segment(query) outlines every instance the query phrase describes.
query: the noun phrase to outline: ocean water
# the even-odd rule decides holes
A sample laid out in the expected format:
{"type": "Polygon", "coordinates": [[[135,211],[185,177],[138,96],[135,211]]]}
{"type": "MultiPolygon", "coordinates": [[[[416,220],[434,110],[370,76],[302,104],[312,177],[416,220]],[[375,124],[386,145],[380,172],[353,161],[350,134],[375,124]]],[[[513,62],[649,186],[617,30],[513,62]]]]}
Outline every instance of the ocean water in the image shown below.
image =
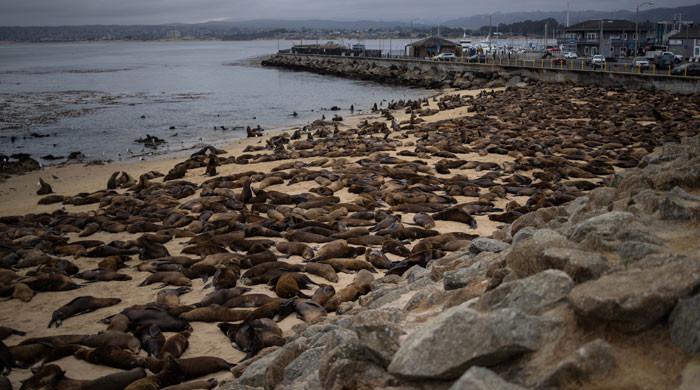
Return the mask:
{"type": "MultiPolygon", "coordinates": [[[[294,43],[286,41],[208,42],[112,42],[33,44],[0,44],[0,125],[0,154],[28,153],[36,158],[46,155],[63,156],[78,150],[91,158],[120,160],[188,149],[200,144],[220,145],[245,135],[244,126],[261,126],[266,129],[305,124],[324,115],[329,118],[337,112],[323,111],[333,106],[341,107],[340,115],[348,115],[350,106],[366,111],[376,102],[427,96],[432,91],[379,85],[375,83],[256,66],[250,59],[290,47],[294,43]],[[165,139],[167,144],[155,151],[133,141],[148,134],[165,139]]],[[[368,48],[388,48],[388,42],[367,41],[368,48]]],[[[393,49],[401,48],[405,42],[393,41],[393,49]]]]}

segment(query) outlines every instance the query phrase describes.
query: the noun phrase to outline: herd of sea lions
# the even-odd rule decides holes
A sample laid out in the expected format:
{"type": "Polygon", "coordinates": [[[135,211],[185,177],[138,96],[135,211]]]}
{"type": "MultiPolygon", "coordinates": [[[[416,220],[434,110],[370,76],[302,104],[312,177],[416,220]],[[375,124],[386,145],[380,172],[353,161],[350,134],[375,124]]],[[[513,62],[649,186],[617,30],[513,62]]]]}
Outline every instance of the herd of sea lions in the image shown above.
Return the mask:
{"type": "MultiPolygon", "coordinates": [[[[28,302],[37,294],[76,290],[93,283],[104,284],[104,296],[81,295],[66,304],[55,307],[48,327],[58,327],[88,312],[103,312],[104,331],[96,334],[70,334],[43,337],[0,326],[0,339],[23,338],[11,347],[0,341],[0,369],[4,375],[17,368],[32,368],[32,376],[21,383],[23,389],[208,389],[217,385],[206,377],[236,365],[215,356],[184,358],[195,322],[216,323],[218,328],[248,360],[267,347],[284,345],[285,339],[278,322],[291,314],[311,324],[370,291],[375,278],[402,274],[469,245],[481,223],[508,224],[527,212],[569,201],[594,188],[616,170],[634,166],[656,146],[698,134],[700,103],[662,92],[622,91],[554,85],[482,93],[475,98],[450,95],[437,102],[439,112],[461,107],[471,114],[426,124],[420,116],[434,115],[427,100],[392,102],[391,107],[411,114],[411,118],[400,122],[389,109],[382,114],[395,125],[365,121],[356,128],[340,129],[336,123],[319,121],[297,131],[274,136],[238,156],[225,157],[226,151],[207,146],[165,174],[151,171],[135,179],[125,172],[114,172],[103,190],[69,196],[52,194],[39,199],[41,205],[92,206],[88,211],[68,211],[64,206],[48,212],[0,218],[0,297],[28,302]],[[71,379],[55,361],[67,356],[124,371],[88,381],[71,379]],[[139,275],[140,289],[153,289],[152,300],[114,310],[126,297],[111,297],[109,284],[134,280],[127,268],[139,275]],[[193,293],[194,280],[201,280],[207,293],[199,302],[184,305],[181,298],[193,293]],[[248,165],[252,169],[230,174],[221,173],[226,165],[248,165]],[[280,162],[267,172],[254,171],[255,163],[280,162]],[[338,286],[341,274],[351,274],[352,281],[338,286]],[[89,259],[91,267],[79,267],[74,259],[89,259]],[[95,239],[94,235],[120,235],[113,240],[95,239]],[[292,190],[306,184],[307,191],[292,190]]],[[[0,389],[12,388],[5,377],[0,389]]]]}

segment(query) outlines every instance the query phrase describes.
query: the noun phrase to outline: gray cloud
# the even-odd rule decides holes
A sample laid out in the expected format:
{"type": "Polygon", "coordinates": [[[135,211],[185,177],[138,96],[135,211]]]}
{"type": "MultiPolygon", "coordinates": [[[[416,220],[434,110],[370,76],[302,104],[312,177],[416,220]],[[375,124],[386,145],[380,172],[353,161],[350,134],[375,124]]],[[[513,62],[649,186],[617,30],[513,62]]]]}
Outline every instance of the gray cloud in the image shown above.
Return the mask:
{"type": "MultiPolygon", "coordinates": [[[[61,25],[90,24],[156,24],[178,22],[191,23],[212,20],[228,19],[243,20],[270,18],[289,19],[326,19],[349,20],[365,19],[378,20],[442,20],[477,14],[499,12],[564,10],[567,6],[564,0],[349,0],[0,0],[0,25],[61,25]]],[[[606,11],[625,9],[634,9],[638,1],[589,0],[584,3],[570,0],[572,11],[592,9],[606,11]]],[[[660,6],[671,7],[695,4],[698,0],[665,0],[656,2],[660,6]]]]}

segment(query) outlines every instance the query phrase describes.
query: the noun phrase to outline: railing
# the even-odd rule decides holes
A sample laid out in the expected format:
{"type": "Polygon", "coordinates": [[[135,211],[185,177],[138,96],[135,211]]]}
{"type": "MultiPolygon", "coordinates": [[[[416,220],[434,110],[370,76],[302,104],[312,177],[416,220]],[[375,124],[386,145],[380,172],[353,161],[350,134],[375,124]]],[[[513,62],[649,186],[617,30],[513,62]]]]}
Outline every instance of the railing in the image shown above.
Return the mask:
{"type": "MultiPolygon", "coordinates": [[[[416,63],[433,63],[450,64],[471,65],[481,67],[494,67],[536,69],[577,72],[587,72],[634,75],[696,80],[700,80],[700,76],[688,75],[688,68],[681,74],[675,74],[671,67],[664,69],[657,68],[655,64],[651,63],[649,67],[635,66],[631,63],[621,62],[608,62],[601,64],[594,64],[588,59],[563,59],[559,58],[541,59],[529,59],[509,58],[505,56],[494,56],[483,57],[475,60],[465,57],[459,57],[449,60],[442,60],[427,58],[421,58],[401,56],[363,57],[327,56],[326,55],[306,55],[332,58],[382,60],[416,63]]],[[[282,55],[292,55],[282,53],[282,55]]]]}

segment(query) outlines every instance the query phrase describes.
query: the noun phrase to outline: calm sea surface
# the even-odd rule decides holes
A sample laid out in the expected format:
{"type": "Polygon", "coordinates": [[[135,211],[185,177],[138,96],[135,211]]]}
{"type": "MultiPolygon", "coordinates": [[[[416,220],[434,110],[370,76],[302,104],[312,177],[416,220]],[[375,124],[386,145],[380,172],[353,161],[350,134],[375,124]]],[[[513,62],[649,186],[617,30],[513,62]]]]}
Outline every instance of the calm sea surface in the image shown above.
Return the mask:
{"type": "MultiPolygon", "coordinates": [[[[36,158],[49,154],[64,156],[73,151],[81,151],[90,158],[126,159],[153,152],[133,141],[148,134],[164,138],[167,142],[157,153],[187,149],[199,144],[222,144],[245,135],[241,127],[260,125],[264,128],[301,125],[325,115],[330,118],[334,113],[322,109],[337,106],[343,108],[339,115],[348,115],[351,104],[358,110],[368,110],[374,102],[427,96],[431,91],[377,85],[373,83],[253,66],[248,59],[272,53],[291,46],[292,42],[253,41],[249,42],[131,42],[0,45],[0,115],[13,120],[0,119],[6,128],[0,131],[0,154],[29,153],[36,158]],[[295,111],[300,115],[295,118],[290,115],[295,111]]],[[[368,48],[388,48],[388,42],[368,41],[368,48]]],[[[400,48],[405,42],[393,41],[393,49],[400,48]]]]}

